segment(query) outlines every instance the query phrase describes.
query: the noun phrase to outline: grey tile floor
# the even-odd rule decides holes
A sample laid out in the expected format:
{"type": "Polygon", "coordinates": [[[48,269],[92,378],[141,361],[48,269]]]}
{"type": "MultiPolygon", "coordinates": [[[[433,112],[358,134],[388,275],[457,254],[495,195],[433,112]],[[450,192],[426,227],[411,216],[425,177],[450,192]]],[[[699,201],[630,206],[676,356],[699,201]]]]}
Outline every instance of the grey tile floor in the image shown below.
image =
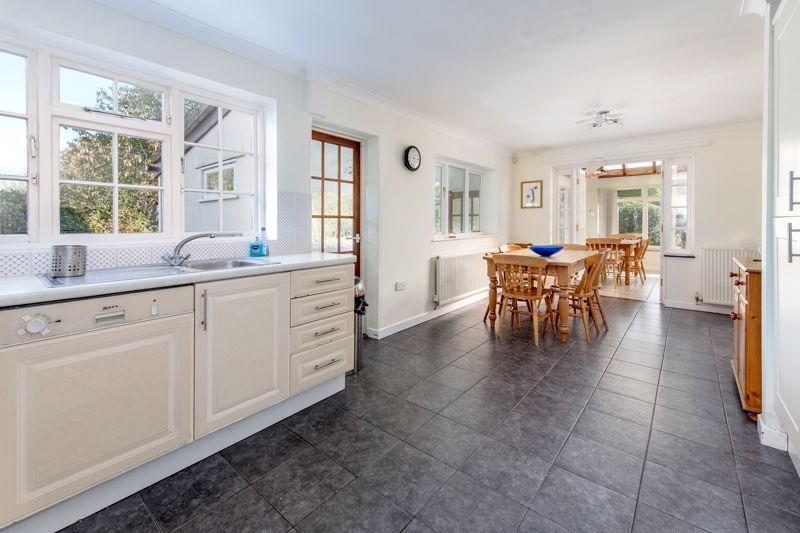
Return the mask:
{"type": "Polygon", "coordinates": [[[565,346],[548,335],[535,350],[528,330],[506,330],[494,337],[481,320],[485,304],[473,305],[378,341],[367,341],[364,370],[348,380],[346,390],[150,487],[66,529],[70,532],[148,531],[365,531],[447,532],[680,531],[800,531],[800,482],[786,453],[759,445],[756,427],[741,413],[730,369],[731,327],[726,316],[666,309],[654,303],[607,298],[610,332],[588,345],[578,334],[565,346]]]}

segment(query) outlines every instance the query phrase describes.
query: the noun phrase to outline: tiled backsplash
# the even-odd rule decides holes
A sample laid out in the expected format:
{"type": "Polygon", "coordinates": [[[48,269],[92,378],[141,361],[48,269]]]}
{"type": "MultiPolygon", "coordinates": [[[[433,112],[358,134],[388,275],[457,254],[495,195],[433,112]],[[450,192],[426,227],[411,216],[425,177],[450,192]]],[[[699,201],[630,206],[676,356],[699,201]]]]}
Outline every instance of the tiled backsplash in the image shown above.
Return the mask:
{"type": "MultiPolygon", "coordinates": [[[[311,195],[306,193],[285,191],[278,194],[278,239],[270,242],[270,255],[284,255],[311,251],[311,195]]],[[[93,269],[150,264],[163,262],[161,256],[175,247],[168,244],[156,245],[102,246],[88,246],[87,268],[93,269]]],[[[48,247],[44,249],[0,251],[0,276],[15,276],[45,273],[51,270],[51,253],[48,247]]],[[[189,252],[193,259],[208,259],[247,256],[249,239],[222,240],[218,241],[206,239],[187,243],[185,250],[189,252]]]]}

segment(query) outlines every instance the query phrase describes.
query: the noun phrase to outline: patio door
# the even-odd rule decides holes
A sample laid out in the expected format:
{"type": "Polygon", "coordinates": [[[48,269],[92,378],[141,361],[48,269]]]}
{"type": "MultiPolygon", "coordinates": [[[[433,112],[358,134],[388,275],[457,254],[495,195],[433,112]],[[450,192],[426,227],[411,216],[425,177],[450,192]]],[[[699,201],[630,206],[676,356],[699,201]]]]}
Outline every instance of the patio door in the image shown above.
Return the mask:
{"type": "Polygon", "coordinates": [[[312,250],[333,253],[351,253],[356,256],[355,273],[359,276],[360,260],[360,143],[355,141],[312,130],[312,164],[311,168],[312,190],[312,250]]]}

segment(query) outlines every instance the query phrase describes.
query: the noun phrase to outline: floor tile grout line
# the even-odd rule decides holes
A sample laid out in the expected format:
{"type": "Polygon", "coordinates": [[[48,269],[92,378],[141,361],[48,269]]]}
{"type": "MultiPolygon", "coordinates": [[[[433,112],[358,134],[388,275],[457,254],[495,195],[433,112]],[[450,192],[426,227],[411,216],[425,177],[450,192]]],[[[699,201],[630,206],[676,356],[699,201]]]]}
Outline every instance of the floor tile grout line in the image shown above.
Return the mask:
{"type": "Polygon", "coordinates": [[[161,526],[150,507],[144,499],[141,494],[141,490],[136,493],[136,494],[144,506],[148,514],[159,532],[164,532],[165,530],[161,526]]]}

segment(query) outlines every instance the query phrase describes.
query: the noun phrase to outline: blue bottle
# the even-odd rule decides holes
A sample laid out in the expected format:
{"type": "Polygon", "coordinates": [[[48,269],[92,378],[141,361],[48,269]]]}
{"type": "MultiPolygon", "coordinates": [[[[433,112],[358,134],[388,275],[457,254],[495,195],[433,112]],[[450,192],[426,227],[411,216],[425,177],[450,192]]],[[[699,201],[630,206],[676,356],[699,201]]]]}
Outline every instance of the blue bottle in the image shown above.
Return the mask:
{"type": "Polygon", "coordinates": [[[259,237],[256,237],[254,241],[250,243],[249,248],[249,257],[263,257],[265,254],[265,247],[264,243],[259,240],[259,237]]]}

